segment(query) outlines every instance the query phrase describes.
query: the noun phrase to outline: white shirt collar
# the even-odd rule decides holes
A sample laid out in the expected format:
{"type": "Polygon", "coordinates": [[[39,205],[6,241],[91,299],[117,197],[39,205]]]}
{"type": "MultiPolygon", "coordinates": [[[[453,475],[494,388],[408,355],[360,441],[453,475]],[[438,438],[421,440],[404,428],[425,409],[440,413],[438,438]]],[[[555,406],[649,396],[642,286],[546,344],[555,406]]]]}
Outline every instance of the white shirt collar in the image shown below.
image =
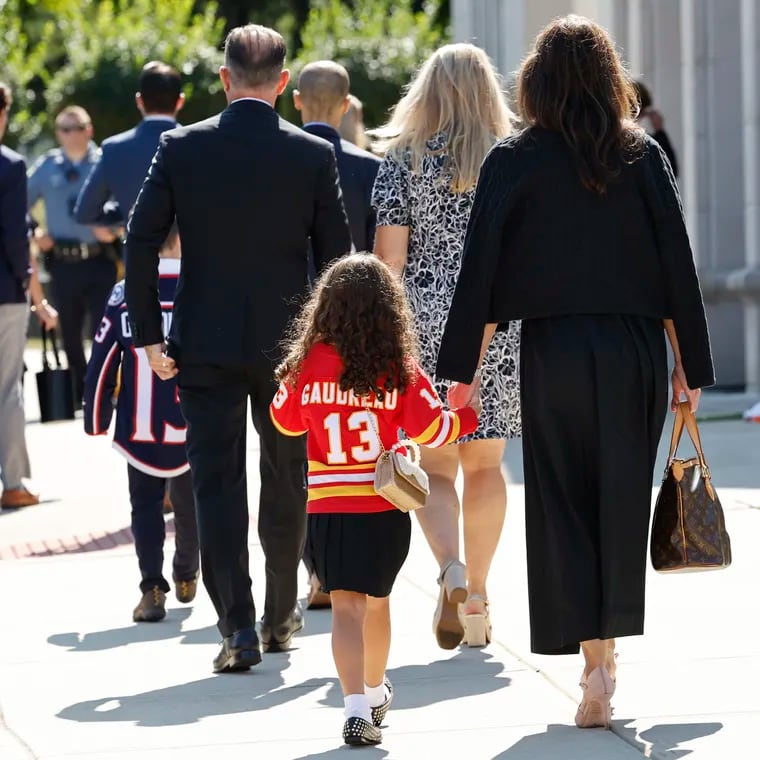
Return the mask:
{"type": "Polygon", "coordinates": [[[156,114],[147,114],[143,116],[143,121],[168,121],[172,123],[176,123],[176,119],[172,116],[168,115],[156,114]]]}
{"type": "Polygon", "coordinates": [[[181,259],[175,258],[160,258],[158,267],[159,275],[179,275],[181,267],[181,259]]]}
{"type": "Polygon", "coordinates": [[[230,102],[230,106],[231,105],[238,102],[245,101],[253,101],[263,103],[272,109],[272,105],[267,101],[259,98],[253,97],[242,97],[234,100],[230,102]]]}

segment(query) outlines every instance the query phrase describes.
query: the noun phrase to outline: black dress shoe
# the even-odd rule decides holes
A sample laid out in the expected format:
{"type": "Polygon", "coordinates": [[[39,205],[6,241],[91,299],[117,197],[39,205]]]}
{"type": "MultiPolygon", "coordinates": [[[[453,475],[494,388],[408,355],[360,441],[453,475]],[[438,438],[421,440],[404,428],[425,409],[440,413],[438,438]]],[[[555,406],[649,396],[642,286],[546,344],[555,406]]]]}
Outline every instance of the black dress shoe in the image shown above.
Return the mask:
{"type": "Polygon", "coordinates": [[[352,746],[371,745],[375,745],[382,742],[382,733],[378,727],[359,717],[350,717],[345,722],[343,729],[343,738],[345,743],[352,746]]]}
{"type": "Polygon", "coordinates": [[[215,673],[232,672],[247,670],[261,662],[261,656],[258,637],[253,626],[235,632],[230,636],[224,638],[221,651],[214,660],[213,667],[215,673]]]}
{"type": "Polygon", "coordinates": [[[284,623],[274,626],[263,620],[261,624],[261,641],[264,652],[270,653],[283,652],[290,649],[293,635],[304,628],[303,614],[298,603],[284,623]]]}

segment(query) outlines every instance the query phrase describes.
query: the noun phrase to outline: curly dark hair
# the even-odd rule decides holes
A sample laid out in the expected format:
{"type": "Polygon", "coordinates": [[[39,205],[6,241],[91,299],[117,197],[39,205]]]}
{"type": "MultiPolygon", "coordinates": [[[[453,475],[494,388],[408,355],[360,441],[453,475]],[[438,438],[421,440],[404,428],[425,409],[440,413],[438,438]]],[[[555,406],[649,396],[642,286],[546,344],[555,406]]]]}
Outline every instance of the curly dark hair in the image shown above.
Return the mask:
{"type": "Polygon", "coordinates": [[[633,82],[624,67],[607,32],[597,24],[583,17],[571,15],[554,21],[539,34],[534,49],[525,60],[518,75],[517,96],[519,112],[528,124],[559,132],[574,151],[580,177],[584,186],[600,194],[605,192],[607,185],[619,175],[622,163],[633,161],[644,151],[644,131],[633,122],[639,111],[639,101],[633,82]]]}
{"type": "Polygon", "coordinates": [[[358,396],[374,396],[380,399],[393,390],[403,393],[414,379],[417,348],[412,316],[401,284],[385,264],[373,255],[365,253],[348,254],[334,263],[321,275],[309,299],[291,325],[283,345],[285,358],[275,371],[276,379],[295,387],[303,363],[311,347],[319,342],[334,345],[344,364],[344,369],[339,381],[339,388],[344,391],[352,390],[358,396]]]}

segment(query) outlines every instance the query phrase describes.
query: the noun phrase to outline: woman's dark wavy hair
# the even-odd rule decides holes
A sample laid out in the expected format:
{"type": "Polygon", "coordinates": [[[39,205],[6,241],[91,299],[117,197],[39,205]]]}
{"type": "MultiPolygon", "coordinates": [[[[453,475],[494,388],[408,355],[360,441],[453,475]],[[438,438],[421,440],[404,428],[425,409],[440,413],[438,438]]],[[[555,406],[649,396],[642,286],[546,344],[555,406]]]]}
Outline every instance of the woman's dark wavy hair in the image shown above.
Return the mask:
{"type": "Polygon", "coordinates": [[[574,14],[554,21],[539,34],[534,49],[524,61],[518,76],[517,95],[518,107],[526,124],[560,132],[575,153],[580,177],[585,187],[601,194],[620,171],[622,163],[631,161],[643,151],[645,133],[634,123],[639,109],[637,93],[606,31],[594,22],[574,14]]]}
{"type": "Polygon", "coordinates": [[[276,368],[276,379],[295,387],[304,360],[314,344],[322,342],[335,346],[344,364],[344,369],[339,381],[340,390],[353,390],[357,396],[374,396],[381,399],[396,388],[402,394],[414,378],[414,364],[411,360],[417,358],[417,348],[412,316],[401,284],[384,263],[371,254],[359,253],[345,256],[334,263],[322,274],[306,304],[292,324],[284,344],[285,360],[276,368]]]}

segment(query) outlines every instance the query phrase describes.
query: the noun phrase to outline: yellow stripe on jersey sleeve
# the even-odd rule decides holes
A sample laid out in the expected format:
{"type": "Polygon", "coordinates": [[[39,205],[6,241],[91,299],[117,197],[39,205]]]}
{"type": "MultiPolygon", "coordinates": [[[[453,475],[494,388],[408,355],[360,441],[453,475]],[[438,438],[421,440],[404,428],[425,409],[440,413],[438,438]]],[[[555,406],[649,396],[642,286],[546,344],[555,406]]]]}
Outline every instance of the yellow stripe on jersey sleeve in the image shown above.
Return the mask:
{"type": "Polygon", "coordinates": [[[295,437],[305,434],[308,430],[294,431],[290,430],[286,428],[281,424],[277,420],[271,408],[270,409],[270,418],[273,424],[278,431],[286,436],[295,437]]]}
{"type": "Polygon", "coordinates": [[[341,486],[314,488],[308,488],[308,501],[315,501],[326,498],[335,497],[345,497],[372,496],[376,495],[373,485],[362,485],[358,486],[341,486]]]}
{"type": "Polygon", "coordinates": [[[428,427],[428,428],[419,435],[414,437],[414,440],[421,445],[427,445],[436,438],[441,429],[442,419],[439,415],[428,427]]]}

